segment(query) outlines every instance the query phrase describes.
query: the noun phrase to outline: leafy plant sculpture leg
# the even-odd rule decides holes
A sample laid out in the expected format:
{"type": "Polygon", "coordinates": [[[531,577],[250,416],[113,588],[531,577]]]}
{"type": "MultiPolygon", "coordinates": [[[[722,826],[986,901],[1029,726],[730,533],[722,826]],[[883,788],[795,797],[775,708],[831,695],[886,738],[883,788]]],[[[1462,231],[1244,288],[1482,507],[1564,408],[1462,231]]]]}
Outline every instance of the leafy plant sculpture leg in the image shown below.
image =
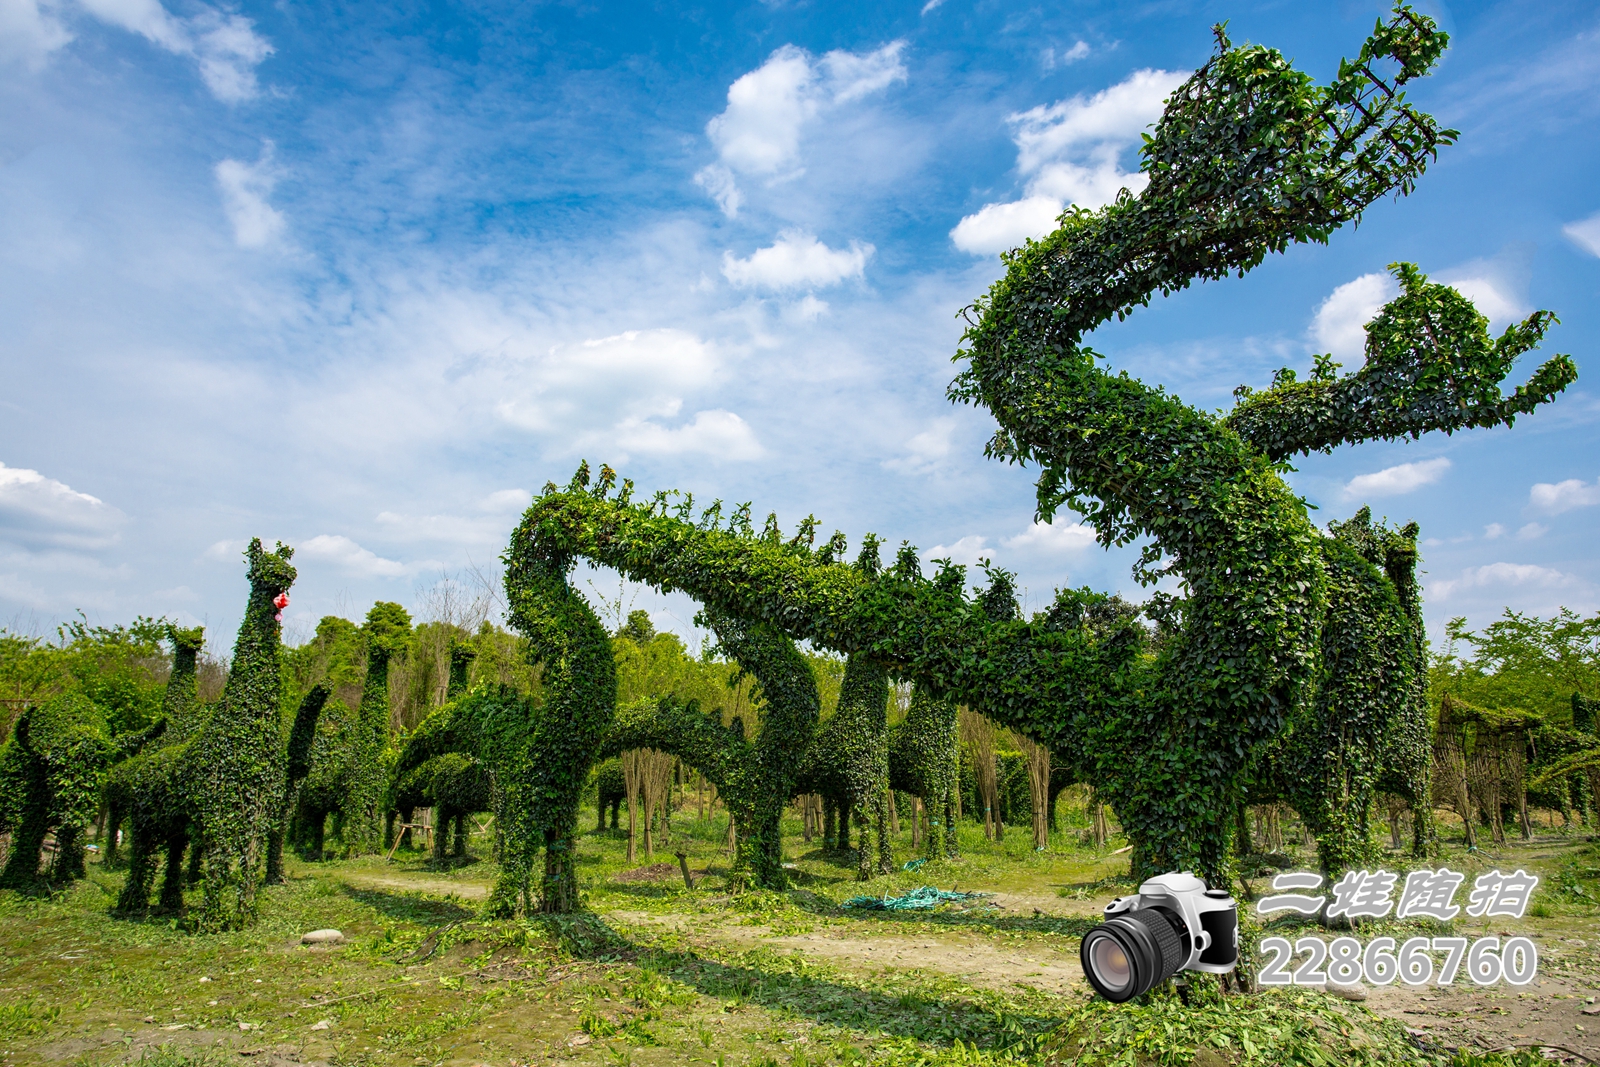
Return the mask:
{"type": "Polygon", "coordinates": [[[1288,734],[1280,748],[1285,765],[1281,776],[1289,800],[1317,841],[1321,867],[1330,877],[1377,860],[1369,820],[1374,793],[1398,736],[1420,741],[1423,759],[1428,755],[1426,705],[1419,702],[1424,668],[1418,623],[1379,564],[1394,550],[1394,566],[1410,578],[1405,560],[1415,561],[1415,525],[1395,533],[1373,526],[1365,508],[1347,523],[1334,523],[1322,547],[1330,597],[1320,643],[1321,651],[1315,695],[1291,714],[1288,734]]]}
{"type": "Polygon", "coordinates": [[[352,739],[354,749],[345,763],[347,778],[341,794],[341,835],[347,856],[379,852],[382,839],[381,796],[385,782],[383,755],[389,738],[390,716],[388,685],[390,661],[405,648],[410,629],[410,617],[400,604],[379,601],[370,609],[361,629],[367,652],[367,667],[363,681],[362,697],[357,713],[358,726],[352,739]]]}
{"type": "Polygon", "coordinates": [[[13,729],[13,735],[0,750],[0,823],[14,834],[5,868],[0,873],[0,886],[27,888],[40,882],[39,865],[45,835],[55,833],[58,853],[47,876],[54,881],[69,881],[84,877],[83,838],[100,805],[100,776],[111,763],[159,733],[162,723],[148,731],[112,738],[103,709],[78,692],[66,692],[26,711],[13,729]]]}
{"type": "Polygon", "coordinates": [[[268,833],[265,884],[275,885],[284,883],[283,850],[289,815],[295,808],[296,797],[301,783],[310,772],[318,719],[331,691],[326,685],[320,684],[313,687],[302,699],[286,740],[284,757],[285,779],[280,802],[268,833]]]}
{"type": "Polygon", "coordinates": [[[930,826],[925,853],[928,859],[938,859],[955,855],[956,847],[952,823],[957,753],[957,710],[954,704],[930,695],[923,685],[913,689],[911,703],[905,718],[890,730],[888,758],[891,786],[920,798],[929,815],[930,826]]]}
{"type": "MultiPolygon", "coordinates": [[[[167,625],[167,635],[173,646],[173,660],[163,697],[161,720],[164,724],[160,737],[164,745],[176,744],[191,737],[205,718],[205,709],[199,704],[197,690],[197,657],[204,644],[204,627],[185,629],[167,625]]],[[[104,796],[107,812],[103,833],[102,867],[113,869],[119,866],[118,835],[125,817],[125,811],[120,798],[109,791],[104,796]]]]}
{"type": "Polygon", "coordinates": [[[757,680],[753,696],[764,703],[758,735],[747,741],[742,729],[723,725],[720,715],[702,713],[697,706],[669,698],[641,701],[620,710],[601,751],[606,759],[632,749],[650,748],[673,755],[706,776],[728,808],[738,834],[734,870],[764,889],[783,889],[787,883],[782,863],[780,821],[784,806],[791,795],[820,711],[820,700],[810,668],[791,640],[767,624],[749,624],[709,611],[705,614],[723,649],[757,680]]]}
{"type": "Polygon", "coordinates": [[[759,886],[781,889],[787,882],[782,867],[780,823],[783,809],[792,793],[797,772],[820,715],[820,700],[814,675],[792,640],[768,624],[746,622],[710,609],[703,613],[724,651],[756,680],[751,696],[764,705],[761,727],[746,756],[725,775],[732,792],[718,784],[732,811],[738,802],[744,818],[734,818],[738,831],[735,869],[749,872],[759,886]]]}
{"type": "Polygon", "coordinates": [[[800,793],[819,793],[835,798],[841,810],[841,826],[852,813],[860,830],[857,877],[863,881],[892,868],[891,843],[886,831],[889,766],[887,715],[887,672],[864,655],[849,656],[835,712],[822,727],[810,746],[793,789],[800,793]],[[875,840],[878,857],[874,861],[872,844],[875,840]]]}
{"type": "MultiPolygon", "coordinates": [[[[540,908],[547,913],[570,913],[579,908],[573,851],[577,835],[577,814],[583,786],[615,712],[617,681],[610,636],[583,597],[570,587],[566,579],[572,556],[542,551],[526,521],[515,531],[506,558],[505,585],[512,624],[529,639],[529,659],[542,663],[546,700],[523,755],[517,801],[527,806],[530,822],[527,829],[541,836],[545,859],[540,908]]],[[[507,840],[508,851],[516,851],[516,845],[507,840]]]]}

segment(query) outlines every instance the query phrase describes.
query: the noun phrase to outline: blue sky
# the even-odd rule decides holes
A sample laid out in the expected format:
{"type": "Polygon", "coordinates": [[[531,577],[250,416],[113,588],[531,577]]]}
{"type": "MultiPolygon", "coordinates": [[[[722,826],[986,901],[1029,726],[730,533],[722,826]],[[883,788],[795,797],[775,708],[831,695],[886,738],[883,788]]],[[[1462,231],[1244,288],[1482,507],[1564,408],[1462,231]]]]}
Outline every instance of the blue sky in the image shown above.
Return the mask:
{"type": "MultiPolygon", "coordinates": [[[[1096,205],[1138,178],[1136,146],[1166,92],[1210,53],[1212,22],[1227,19],[1233,39],[1274,45],[1325,81],[1383,11],[1370,3],[924,4],[607,5],[203,3],[193,0],[0,0],[0,625],[39,633],[80,609],[97,622],[153,613],[206,622],[225,648],[243,603],[241,548],[251,535],[295,544],[301,574],[287,620],[301,636],[328,611],[358,617],[375,598],[438,611],[440,577],[489,576],[521,507],[546,479],[564,482],[580,458],[611,463],[646,491],[670,487],[776,512],[787,529],[810,513],[856,542],[867,531],[970,563],[985,555],[1018,572],[1034,608],[1062,584],[1138,593],[1125,552],[1103,553],[1068,516],[1033,527],[1030,473],[982,459],[990,419],[944,400],[963,308],[1000,273],[996,251],[1042,229],[1065,202],[1096,205]]],[[[1252,273],[1165,299],[1093,338],[1113,363],[1209,409],[1324,350],[1358,364],[1362,322],[1387,295],[1386,264],[1403,258],[1470,294],[1498,328],[1540,306],[1563,320],[1519,374],[1555,351],[1578,360],[1578,385],[1517,427],[1350,448],[1300,461],[1293,481],[1326,522],[1369,502],[1380,517],[1422,523],[1430,629],[1459,614],[1481,625],[1504,609],[1600,608],[1600,384],[1591,355],[1600,339],[1600,14],[1585,3],[1426,5],[1454,40],[1439,71],[1410,95],[1463,133],[1406,201],[1383,201],[1327,247],[1296,248],[1252,273]]],[[[635,590],[625,595],[686,630],[693,606],[635,590]]]]}

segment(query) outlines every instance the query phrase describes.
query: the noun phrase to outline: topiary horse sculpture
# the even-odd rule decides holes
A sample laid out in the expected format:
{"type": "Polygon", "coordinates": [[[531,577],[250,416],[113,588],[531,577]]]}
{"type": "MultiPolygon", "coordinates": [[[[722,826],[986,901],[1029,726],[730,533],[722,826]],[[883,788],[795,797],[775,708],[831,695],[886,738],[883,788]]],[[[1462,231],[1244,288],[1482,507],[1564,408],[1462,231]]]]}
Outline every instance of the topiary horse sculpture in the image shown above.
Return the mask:
{"type": "Polygon", "coordinates": [[[162,733],[167,724],[163,718],[144,731],[113,737],[103,708],[76,691],[63,693],[23,712],[14,725],[12,735],[0,750],[0,832],[13,835],[5,867],[0,872],[0,887],[29,888],[40,882],[40,861],[47,834],[55,834],[55,854],[47,876],[53,881],[67,881],[84,877],[84,833],[98,811],[101,776],[108,767],[134,753],[162,733]]]}

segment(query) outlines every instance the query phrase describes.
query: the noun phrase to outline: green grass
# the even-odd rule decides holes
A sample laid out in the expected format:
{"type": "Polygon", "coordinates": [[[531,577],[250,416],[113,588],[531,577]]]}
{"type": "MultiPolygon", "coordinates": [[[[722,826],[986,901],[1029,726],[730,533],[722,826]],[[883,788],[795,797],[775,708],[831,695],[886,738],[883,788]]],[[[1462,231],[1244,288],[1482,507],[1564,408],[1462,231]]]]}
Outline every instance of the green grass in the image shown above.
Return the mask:
{"type": "MultiPolygon", "coordinates": [[[[1021,961],[1072,958],[1100,900],[1126,890],[1126,857],[1084,846],[1069,832],[1041,855],[1021,829],[991,843],[971,824],[961,827],[962,858],[856,883],[853,858],[804,843],[794,822],[787,845],[794,885],[788,892],[728,893],[723,876],[725,817],[679,818],[671,845],[633,863],[670,862],[681,847],[695,869],[712,871],[691,893],[676,875],[660,882],[623,882],[625,834],[589,831],[580,843],[579,866],[588,912],[570,917],[483,923],[476,909],[497,870],[486,860],[435,869],[422,852],[317,864],[289,863],[290,883],[263,892],[260,922],[245,931],[205,939],[184,932],[172,917],[130,923],[109,917],[123,876],[92,866],[89,879],[49,896],[0,893],[0,1065],[51,1063],[161,1067],[251,1067],[265,1053],[348,1067],[503,1067],[550,1063],[775,1065],[862,1064],[935,1067],[1033,1062],[1065,1065],[1447,1063],[1444,1052],[1423,1053],[1398,1026],[1353,1005],[1300,991],[1226,1000],[1197,989],[1189,1006],[1167,996],[1117,1008],[1089,998],[1084,987],[1043,987],[1021,961]],[[897,893],[924,884],[1002,892],[1013,906],[927,913],[857,913],[837,906],[858,892],[897,893]],[[822,954],[810,947],[820,943],[926,945],[1019,961],[1016,974],[966,975],[909,960],[892,967],[866,954],[822,954]],[[298,945],[301,933],[324,926],[344,930],[346,944],[315,950],[298,945]]],[[[1573,918],[1594,914],[1581,895],[1566,890],[1552,899],[1573,918]]],[[[1586,852],[1566,860],[1579,887],[1591,885],[1586,852]]],[[[1456,1060],[1463,1067],[1500,1067],[1511,1060],[1456,1060]]],[[[909,834],[901,834],[896,858],[910,859],[909,834]]]]}

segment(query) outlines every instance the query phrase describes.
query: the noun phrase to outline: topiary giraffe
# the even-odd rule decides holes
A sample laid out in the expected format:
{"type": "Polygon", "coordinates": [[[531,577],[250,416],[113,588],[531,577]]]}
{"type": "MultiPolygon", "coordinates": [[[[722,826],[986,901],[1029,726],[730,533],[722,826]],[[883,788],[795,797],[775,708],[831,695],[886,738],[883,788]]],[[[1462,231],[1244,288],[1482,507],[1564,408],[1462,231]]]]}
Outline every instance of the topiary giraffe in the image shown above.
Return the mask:
{"type": "Polygon", "coordinates": [[[146,913],[156,850],[165,847],[169,854],[162,896],[163,907],[182,906],[181,857],[192,832],[203,855],[204,903],[195,925],[206,933],[239,928],[252,920],[274,820],[280,813],[287,776],[283,732],[280,625],[296,570],[289,563],[293,551],[281,543],[270,553],[254,538],[246,551],[250,592],[221,699],[188,738],[142,753],[114,768],[106,792],[127,814],[132,834],[128,877],[117,907],[126,916],[146,913]]]}

